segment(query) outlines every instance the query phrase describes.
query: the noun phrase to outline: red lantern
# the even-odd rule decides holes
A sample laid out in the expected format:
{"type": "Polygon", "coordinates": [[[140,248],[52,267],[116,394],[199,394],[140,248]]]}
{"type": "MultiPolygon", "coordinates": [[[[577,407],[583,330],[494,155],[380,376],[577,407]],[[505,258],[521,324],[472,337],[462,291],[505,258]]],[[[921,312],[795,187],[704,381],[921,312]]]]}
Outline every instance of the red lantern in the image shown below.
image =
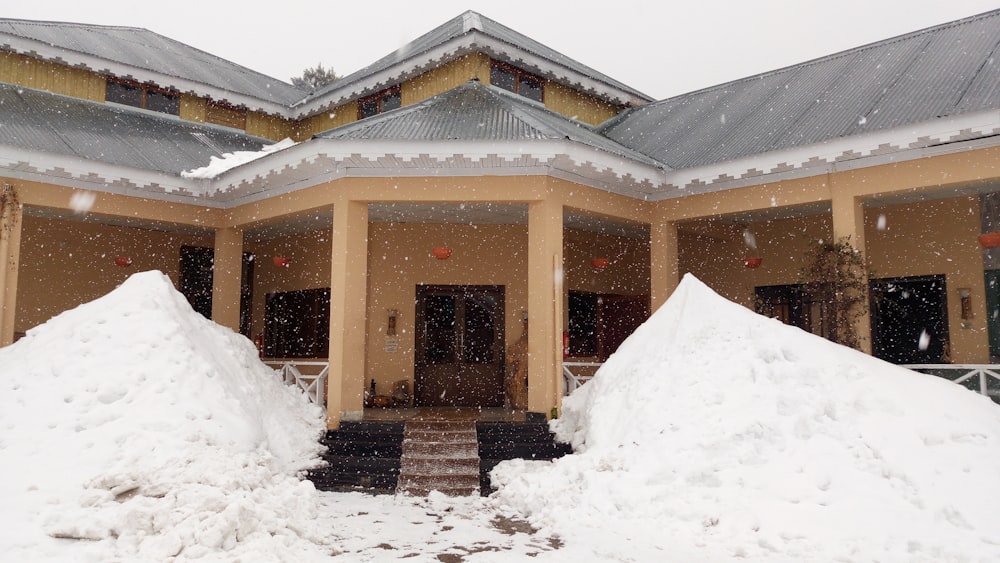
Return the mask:
{"type": "Polygon", "coordinates": [[[124,256],[117,256],[113,259],[115,264],[120,267],[127,267],[131,265],[133,261],[130,257],[124,256]]]}
{"type": "Polygon", "coordinates": [[[432,250],[432,255],[439,260],[444,260],[450,257],[452,253],[452,249],[447,247],[434,247],[432,250]]]}
{"type": "Polygon", "coordinates": [[[758,268],[762,263],[762,258],[758,257],[748,257],[744,259],[744,265],[746,268],[753,269],[758,268]]]}
{"type": "Polygon", "coordinates": [[[1000,246],[1000,233],[993,232],[979,235],[978,240],[981,246],[988,249],[993,248],[1000,246]]]}
{"type": "Polygon", "coordinates": [[[276,267],[288,268],[291,262],[290,258],[282,256],[273,256],[273,262],[276,267]]]}
{"type": "Polygon", "coordinates": [[[594,258],[590,261],[595,272],[601,272],[605,270],[609,264],[609,260],[606,258],[594,258]]]}

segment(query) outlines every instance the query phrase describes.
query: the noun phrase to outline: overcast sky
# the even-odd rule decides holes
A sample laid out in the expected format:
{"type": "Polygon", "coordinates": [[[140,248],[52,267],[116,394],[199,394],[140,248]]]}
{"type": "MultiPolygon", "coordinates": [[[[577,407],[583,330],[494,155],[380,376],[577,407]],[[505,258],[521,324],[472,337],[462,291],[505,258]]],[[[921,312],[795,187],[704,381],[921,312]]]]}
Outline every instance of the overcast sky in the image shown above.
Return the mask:
{"type": "Polygon", "coordinates": [[[133,0],[38,0],[6,3],[0,17],[143,27],[285,81],[319,62],[343,75],[357,70],[470,8],[655,98],[660,99],[785,66],[997,8],[999,0],[731,0],[564,2],[508,0],[463,0],[318,2],[298,0],[262,1],[224,2],[179,0],[163,3],[138,3],[133,0]]]}

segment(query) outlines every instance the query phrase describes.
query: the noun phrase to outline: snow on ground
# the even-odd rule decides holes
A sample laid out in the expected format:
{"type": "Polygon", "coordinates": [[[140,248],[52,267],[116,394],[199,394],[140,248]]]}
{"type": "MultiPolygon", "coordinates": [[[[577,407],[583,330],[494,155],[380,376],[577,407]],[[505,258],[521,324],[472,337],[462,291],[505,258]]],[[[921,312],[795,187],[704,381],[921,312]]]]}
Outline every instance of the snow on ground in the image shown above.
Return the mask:
{"type": "Polygon", "coordinates": [[[164,560],[179,553],[189,558],[212,552],[229,552],[233,556],[279,552],[299,553],[303,561],[315,554],[317,493],[310,483],[298,480],[297,473],[317,461],[317,439],[324,426],[321,411],[291,388],[285,386],[257,358],[257,351],[250,341],[199,316],[159,271],[136,274],[108,295],[55,317],[13,345],[0,349],[0,553],[9,561],[30,561],[44,558],[104,561],[111,559],[164,560]]]}
{"type": "Polygon", "coordinates": [[[0,559],[15,561],[394,561],[422,562],[565,561],[1000,561],[1000,407],[950,382],[903,370],[752,313],[725,300],[691,277],[613,356],[594,379],[565,401],[563,417],[552,426],[579,451],[556,462],[506,462],[493,473],[502,490],[490,498],[373,496],[356,493],[320,493],[296,476],[315,461],[323,414],[261,364],[251,342],[200,317],[160,272],[135,274],[111,294],[58,316],[0,353],[0,559]]]}
{"type": "Polygon", "coordinates": [[[592,380],[563,402],[563,417],[552,425],[562,438],[573,443],[577,453],[552,463],[515,461],[501,464],[492,475],[502,486],[494,499],[529,516],[531,524],[569,539],[593,534],[618,534],[631,554],[664,552],[666,560],[687,561],[752,560],[791,561],[1000,561],[1000,408],[985,398],[942,379],[913,373],[756,314],[722,298],[688,274],[670,299],[620,347],[592,380]]]}

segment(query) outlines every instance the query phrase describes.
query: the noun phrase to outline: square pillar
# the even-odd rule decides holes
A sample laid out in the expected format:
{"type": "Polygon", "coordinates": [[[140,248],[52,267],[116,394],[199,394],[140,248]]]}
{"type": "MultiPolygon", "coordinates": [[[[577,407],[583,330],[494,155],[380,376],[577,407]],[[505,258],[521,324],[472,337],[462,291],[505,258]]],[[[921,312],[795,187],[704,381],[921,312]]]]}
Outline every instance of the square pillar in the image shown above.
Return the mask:
{"type": "Polygon", "coordinates": [[[3,184],[0,188],[0,346],[6,346],[13,342],[16,311],[16,301],[18,289],[18,277],[23,211],[16,189],[11,184],[3,184]]]}
{"type": "Polygon", "coordinates": [[[679,284],[679,247],[677,222],[658,220],[651,225],[650,234],[650,289],[651,311],[656,311],[670,296],[679,284]]]}
{"type": "Polygon", "coordinates": [[[240,331],[240,314],[242,279],[243,234],[242,229],[224,228],[216,230],[215,237],[213,271],[212,315],[213,321],[236,332],[240,331]]]}
{"type": "MultiPolygon", "coordinates": [[[[849,194],[835,194],[831,201],[832,225],[834,243],[845,237],[849,237],[851,243],[857,251],[861,253],[863,262],[867,265],[863,199],[849,194]]],[[[870,313],[859,317],[855,322],[855,329],[859,338],[859,344],[862,351],[871,354],[872,350],[870,313]]],[[[867,288],[865,298],[867,304],[867,288]]]]}
{"type": "Polygon", "coordinates": [[[563,241],[563,204],[550,195],[547,199],[529,204],[528,233],[528,314],[529,318],[528,359],[528,411],[548,413],[561,402],[562,390],[562,343],[564,298],[563,241]]]}
{"type": "Polygon", "coordinates": [[[327,425],[330,430],[338,428],[341,420],[360,419],[363,414],[366,344],[366,325],[368,257],[368,202],[344,201],[335,204],[332,231],[329,373],[327,387],[327,425]]]}

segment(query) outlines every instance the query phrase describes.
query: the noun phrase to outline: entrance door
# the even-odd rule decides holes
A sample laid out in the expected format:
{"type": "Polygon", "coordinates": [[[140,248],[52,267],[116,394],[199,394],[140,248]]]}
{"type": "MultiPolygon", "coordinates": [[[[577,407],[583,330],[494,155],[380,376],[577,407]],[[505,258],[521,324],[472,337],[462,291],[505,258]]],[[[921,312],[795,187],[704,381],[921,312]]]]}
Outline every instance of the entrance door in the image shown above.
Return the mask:
{"type": "Polygon", "coordinates": [[[898,364],[927,364],[947,362],[949,337],[945,287],[945,279],[943,275],[926,276],[872,280],[870,284],[873,356],[898,364]]]}
{"type": "Polygon", "coordinates": [[[486,407],[503,405],[504,343],[504,286],[441,286],[417,285],[416,296],[415,396],[416,406],[473,406],[486,407]]]}

